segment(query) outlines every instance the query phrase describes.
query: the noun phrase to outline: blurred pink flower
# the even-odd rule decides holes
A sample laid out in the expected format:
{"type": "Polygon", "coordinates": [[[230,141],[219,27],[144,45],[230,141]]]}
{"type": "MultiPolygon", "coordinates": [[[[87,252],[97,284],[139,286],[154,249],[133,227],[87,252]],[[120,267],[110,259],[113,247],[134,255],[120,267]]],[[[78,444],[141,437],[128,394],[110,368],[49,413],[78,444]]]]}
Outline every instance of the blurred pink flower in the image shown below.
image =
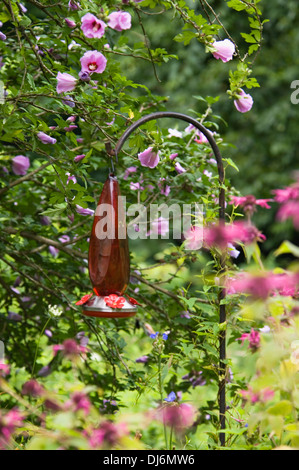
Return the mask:
{"type": "Polygon", "coordinates": [[[26,175],[28,169],[30,165],[30,161],[28,157],[21,155],[17,156],[12,159],[12,170],[14,174],[19,175],[26,175]]]}
{"type": "Polygon", "coordinates": [[[87,348],[78,344],[75,340],[71,339],[67,339],[62,343],[64,344],[58,344],[53,346],[53,351],[55,356],[56,355],[58,351],[62,351],[63,355],[67,357],[72,358],[78,356],[82,353],[86,353],[87,352],[87,348]]]}
{"type": "Polygon", "coordinates": [[[239,112],[244,113],[250,111],[253,105],[253,99],[250,94],[247,94],[241,89],[238,95],[239,96],[235,101],[234,99],[234,104],[236,108],[239,112]]]}
{"type": "Polygon", "coordinates": [[[206,227],[204,227],[204,246],[209,248],[213,247],[217,247],[223,250],[227,249],[229,243],[240,242],[246,243],[250,242],[252,237],[251,232],[251,227],[246,224],[242,222],[236,222],[228,225],[221,224],[209,225],[206,227]]]}
{"type": "Polygon", "coordinates": [[[0,363],[0,376],[4,377],[10,373],[10,369],[9,365],[4,363],[0,363]]]}
{"type": "Polygon", "coordinates": [[[169,156],[170,160],[174,160],[178,155],[178,153],[174,153],[169,156]]]}
{"type": "Polygon", "coordinates": [[[242,398],[246,401],[248,401],[252,404],[259,402],[266,402],[274,398],[274,391],[268,388],[263,389],[260,391],[253,391],[252,387],[250,385],[247,390],[240,390],[240,394],[242,398]]]}
{"type": "Polygon", "coordinates": [[[94,73],[103,73],[106,67],[107,61],[107,60],[104,55],[96,50],[92,51],[87,51],[80,60],[81,64],[81,72],[88,72],[89,74],[94,73]]]}
{"type": "Polygon", "coordinates": [[[117,423],[117,425],[112,422],[107,420],[100,424],[99,428],[93,430],[89,439],[89,442],[92,448],[100,447],[104,445],[109,447],[113,447],[119,443],[120,439],[124,436],[128,434],[128,430],[125,423],[117,423]]]}
{"type": "Polygon", "coordinates": [[[274,200],[279,203],[283,203],[287,202],[291,199],[299,199],[299,185],[297,182],[295,185],[287,187],[283,189],[277,189],[272,191],[275,195],[274,200]]]}
{"type": "Polygon", "coordinates": [[[240,338],[239,338],[236,340],[241,340],[243,346],[245,340],[248,340],[249,342],[249,348],[254,351],[255,351],[259,348],[260,344],[260,334],[259,332],[254,330],[255,329],[251,329],[251,332],[242,334],[240,338]]]}
{"type": "Polygon", "coordinates": [[[58,72],[57,77],[57,83],[56,90],[58,94],[67,92],[71,91],[75,89],[78,80],[71,75],[65,72],[64,73],[58,72]]]}
{"type": "Polygon", "coordinates": [[[202,247],[203,243],[203,227],[195,226],[193,226],[183,234],[186,241],[185,244],[185,249],[188,250],[198,250],[202,247]]]}
{"type": "Polygon", "coordinates": [[[118,11],[116,12],[112,12],[108,17],[108,26],[113,29],[118,31],[127,30],[131,28],[131,16],[128,12],[118,11]]]}
{"type": "Polygon", "coordinates": [[[82,20],[81,28],[83,32],[84,35],[88,38],[100,38],[104,35],[106,26],[107,26],[104,22],[100,20],[94,15],[90,13],[87,13],[82,17],[81,22],[82,20]]]}
{"type": "Polygon", "coordinates": [[[68,6],[69,10],[73,10],[74,11],[79,9],[80,8],[80,4],[76,1],[72,0],[69,0],[68,6]]]}
{"type": "Polygon", "coordinates": [[[163,217],[160,217],[152,221],[151,226],[151,230],[146,234],[148,235],[152,235],[152,234],[165,236],[169,231],[169,220],[163,217]]]}
{"type": "Polygon", "coordinates": [[[17,428],[22,426],[24,418],[24,415],[17,410],[18,409],[14,409],[9,411],[5,414],[0,410],[0,449],[5,449],[9,443],[12,436],[16,429],[17,428]]]}
{"type": "Polygon", "coordinates": [[[139,182],[130,182],[130,189],[133,190],[139,190],[141,191],[145,189],[143,188],[145,187],[141,186],[142,180],[139,184],[139,182]]]}
{"type": "Polygon", "coordinates": [[[232,198],[230,202],[230,204],[234,204],[236,207],[240,206],[245,210],[243,211],[251,216],[256,209],[256,206],[258,206],[269,209],[272,207],[267,203],[273,201],[273,199],[256,199],[255,196],[251,195],[246,195],[248,196],[242,196],[240,197],[236,196],[232,196],[232,198]]]}
{"type": "Polygon", "coordinates": [[[277,219],[280,221],[284,221],[288,219],[292,219],[293,223],[294,226],[296,230],[299,230],[299,200],[289,200],[281,206],[277,214],[277,219]]]}
{"type": "Polygon", "coordinates": [[[159,408],[157,413],[157,417],[166,425],[173,428],[175,432],[180,433],[184,432],[186,428],[191,426],[195,420],[196,414],[195,410],[192,405],[186,403],[178,404],[173,402],[159,408]]]}
{"type": "Polygon", "coordinates": [[[150,147],[138,154],[138,157],[140,161],[142,166],[152,168],[150,169],[155,168],[158,164],[160,160],[159,156],[160,152],[153,152],[153,149],[154,148],[150,147]]]}
{"type": "Polygon", "coordinates": [[[24,384],[22,388],[22,394],[29,395],[35,397],[40,396],[44,393],[44,389],[42,385],[37,382],[36,380],[32,379],[31,379],[24,384]]]}
{"type": "Polygon", "coordinates": [[[75,405],[75,411],[82,410],[83,410],[84,414],[87,415],[89,414],[91,406],[90,400],[84,392],[78,392],[80,391],[73,393],[71,397],[71,403],[75,405]]]}
{"type": "Polygon", "coordinates": [[[215,50],[212,54],[217,59],[223,60],[221,61],[223,62],[227,62],[233,59],[233,55],[235,52],[235,47],[234,43],[230,40],[228,39],[224,39],[226,40],[218,41],[214,41],[212,45],[215,50]]]}

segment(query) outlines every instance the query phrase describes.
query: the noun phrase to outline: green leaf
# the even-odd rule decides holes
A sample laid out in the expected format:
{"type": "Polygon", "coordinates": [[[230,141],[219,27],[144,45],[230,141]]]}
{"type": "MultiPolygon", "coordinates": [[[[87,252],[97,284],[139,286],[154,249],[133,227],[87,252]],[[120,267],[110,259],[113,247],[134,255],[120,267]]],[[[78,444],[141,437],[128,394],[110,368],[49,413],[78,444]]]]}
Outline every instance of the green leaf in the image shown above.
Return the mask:
{"type": "Polygon", "coordinates": [[[291,254],[295,256],[295,257],[299,257],[299,247],[295,245],[291,242],[287,240],[285,240],[274,253],[275,256],[278,256],[282,254],[291,254]]]}
{"type": "Polygon", "coordinates": [[[283,400],[268,408],[267,411],[269,414],[277,416],[281,415],[282,416],[286,416],[290,414],[292,412],[293,406],[291,402],[287,400],[283,400]]]}

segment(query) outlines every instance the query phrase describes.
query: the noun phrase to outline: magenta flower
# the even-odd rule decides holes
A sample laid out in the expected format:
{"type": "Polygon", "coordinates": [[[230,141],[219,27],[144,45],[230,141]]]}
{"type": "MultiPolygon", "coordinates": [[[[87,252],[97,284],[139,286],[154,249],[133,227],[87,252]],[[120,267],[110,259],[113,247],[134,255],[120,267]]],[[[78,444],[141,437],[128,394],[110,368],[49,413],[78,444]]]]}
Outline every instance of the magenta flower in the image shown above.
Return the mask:
{"type": "Polygon", "coordinates": [[[246,112],[250,111],[253,105],[253,99],[250,94],[246,94],[242,88],[238,94],[238,97],[235,101],[234,99],[234,104],[237,110],[242,113],[246,113],[246,112]]]}
{"type": "Polygon", "coordinates": [[[135,182],[130,182],[130,189],[133,190],[139,190],[141,191],[145,189],[143,188],[145,187],[141,186],[142,180],[141,183],[137,182],[133,183],[135,182]]]}
{"type": "Polygon", "coordinates": [[[98,429],[94,429],[90,437],[89,442],[92,448],[100,447],[103,445],[113,447],[119,443],[120,439],[124,436],[128,434],[127,426],[123,423],[118,423],[117,425],[112,422],[107,420],[101,423],[98,429]]]}
{"type": "Polygon", "coordinates": [[[279,203],[283,203],[288,201],[290,199],[295,199],[299,198],[299,186],[291,186],[283,189],[279,189],[271,191],[275,194],[274,200],[279,203]]]}
{"type": "Polygon", "coordinates": [[[119,11],[111,13],[108,17],[109,21],[108,26],[113,29],[118,31],[127,30],[131,28],[131,15],[127,12],[119,11]]]}
{"type": "Polygon", "coordinates": [[[184,233],[185,243],[185,249],[188,250],[198,250],[202,247],[203,243],[203,228],[198,226],[192,226],[191,228],[184,233]]]}
{"type": "Polygon", "coordinates": [[[174,160],[178,155],[178,153],[174,153],[169,156],[170,160],[174,160]]]}
{"type": "Polygon", "coordinates": [[[90,411],[91,405],[89,398],[87,397],[85,393],[81,392],[76,392],[72,394],[71,398],[72,402],[75,406],[75,411],[82,410],[83,410],[84,414],[87,415],[88,415],[90,411]]]}
{"type": "Polygon", "coordinates": [[[32,379],[31,379],[24,384],[22,388],[22,394],[27,395],[29,395],[35,397],[40,396],[44,393],[44,389],[36,380],[32,379]]]}
{"type": "Polygon", "coordinates": [[[99,52],[95,50],[93,51],[87,51],[80,60],[81,64],[81,72],[88,72],[89,74],[94,73],[103,73],[106,67],[107,60],[102,53],[99,52]]]}
{"type": "Polygon", "coordinates": [[[13,409],[4,414],[0,410],[0,449],[6,448],[9,443],[12,436],[16,429],[16,428],[21,427],[23,423],[24,415],[20,413],[17,409],[13,409]]]}
{"type": "Polygon", "coordinates": [[[89,215],[93,215],[94,214],[94,210],[88,208],[84,208],[78,205],[76,205],[76,212],[81,215],[85,216],[89,215]]]}
{"type": "Polygon", "coordinates": [[[74,162],[76,162],[80,161],[84,159],[86,155],[84,154],[80,155],[78,155],[74,157],[74,162]]]}
{"type": "Polygon", "coordinates": [[[299,200],[289,200],[289,201],[283,204],[280,208],[277,214],[277,219],[280,221],[284,221],[288,219],[292,219],[293,223],[294,226],[296,230],[299,230],[299,200]]]}
{"type": "Polygon", "coordinates": [[[150,147],[138,154],[138,157],[140,161],[142,166],[152,168],[150,169],[155,168],[158,164],[160,160],[160,152],[154,152],[152,147],[150,147]]]}
{"type": "Polygon", "coordinates": [[[58,256],[59,252],[59,250],[53,246],[51,245],[50,244],[48,248],[49,250],[49,251],[54,258],[56,258],[58,256]]]}
{"type": "Polygon", "coordinates": [[[235,47],[234,43],[230,40],[228,39],[224,39],[226,40],[219,41],[215,41],[212,45],[215,50],[212,54],[213,54],[214,58],[222,60],[222,62],[227,62],[233,59],[233,55],[235,52],[235,47]]]}
{"type": "Polygon", "coordinates": [[[51,137],[43,132],[39,132],[37,135],[38,139],[44,144],[54,144],[58,141],[56,139],[51,137]]]}
{"type": "Polygon", "coordinates": [[[65,23],[68,24],[66,25],[72,29],[76,27],[76,23],[74,21],[67,18],[65,18],[65,23]]]}
{"type": "Polygon", "coordinates": [[[239,206],[243,207],[245,213],[246,213],[251,216],[256,209],[256,206],[258,206],[269,209],[271,208],[268,203],[274,200],[270,199],[257,199],[252,195],[249,195],[245,196],[237,197],[239,196],[233,196],[231,202],[230,200],[230,204],[234,204],[237,208],[239,206]]]}
{"type": "Polygon", "coordinates": [[[58,72],[57,79],[57,85],[56,90],[58,94],[67,92],[71,91],[75,89],[78,80],[71,75],[65,72],[64,73],[58,72]]]}
{"type": "Polygon", "coordinates": [[[204,228],[204,245],[209,248],[213,247],[217,247],[223,250],[226,250],[229,243],[238,242],[248,243],[252,241],[253,236],[251,232],[251,227],[241,222],[236,222],[229,225],[220,224],[210,225],[204,228]]]}
{"type": "Polygon", "coordinates": [[[81,22],[82,20],[81,28],[83,32],[84,35],[88,38],[100,38],[104,35],[106,26],[107,26],[104,22],[100,20],[94,15],[90,13],[87,13],[82,17],[81,22]]]}
{"type": "Polygon", "coordinates": [[[87,348],[78,344],[75,340],[71,339],[67,339],[62,343],[64,344],[58,344],[53,346],[53,351],[55,356],[56,355],[58,351],[62,351],[63,355],[66,357],[73,358],[80,355],[81,353],[85,353],[87,352],[87,348]]]}
{"type": "Polygon", "coordinates": [[[143,356],[142,356],[136,359],[135,362],[138,363],[147,363],[149,359],[149,357],[145,355],[143,356]]]}
{"type": "Polygon", "coordinates": [[[251,329],[251,332],[242,334],[240,338],[239,338],[236,340],[241,340],[243,346],[245,340],[248,340],[249,342],[249,348],[254,352],[259,348],[260,344],[260,334],[259,332],[254,330],[255,329],[251,329]]]}
{"type": "Polygon", "coordinates": [[[19,175],[26,175],[28,169],[30,165],[30,161],[28,157],[20,155],[15,157],[14,157],[12,161],[12,170],[14,174],[19,175]]]}
{"type": "Polygon", "coordinates": [[[185,403],[179,404],[173,403],[168,405],[162,406],[158,411],[158,418],[166,425],[174,429],[174,431],[180,434],[187,428],[191,426],[195,420],[196,415],[195,410],[192,405],[185,403]]]}
{"type": "Polygon", "coordinates": [[[10,373],[10,369],[9,365],[4,363],[0,363],[0,376],[4,377],[10,373]]]}

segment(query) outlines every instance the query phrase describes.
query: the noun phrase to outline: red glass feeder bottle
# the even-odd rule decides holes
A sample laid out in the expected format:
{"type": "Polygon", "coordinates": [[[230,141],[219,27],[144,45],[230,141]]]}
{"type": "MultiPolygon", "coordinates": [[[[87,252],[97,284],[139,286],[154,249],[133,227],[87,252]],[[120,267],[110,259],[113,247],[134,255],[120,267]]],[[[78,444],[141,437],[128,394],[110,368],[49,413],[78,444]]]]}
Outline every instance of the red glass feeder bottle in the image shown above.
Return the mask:
{"type": "Polygon", "coordinates": [[[120,194],[119,185],[117,179],[114,175],[109,175],[104,185],[95,214],[93,224],[89,248],[89,274],[93,289],[95,295],[84,296],[78,304],[82,305],[83,314],[88,316],[112,318],[122,318],[135,316],[137,312],[137,302],[124,294],[129,283],[130,271],[130,259],[125,218],[125,213],[120,194]]]}

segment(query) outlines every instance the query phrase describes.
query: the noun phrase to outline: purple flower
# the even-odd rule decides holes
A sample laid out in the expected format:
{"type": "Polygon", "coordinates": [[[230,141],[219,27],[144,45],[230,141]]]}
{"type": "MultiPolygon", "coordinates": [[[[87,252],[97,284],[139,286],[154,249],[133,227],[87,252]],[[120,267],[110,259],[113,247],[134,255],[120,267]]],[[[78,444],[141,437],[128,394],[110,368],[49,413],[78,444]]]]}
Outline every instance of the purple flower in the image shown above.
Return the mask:
{"type": "Polygon", "coordinates": [[[73,125],[69,125],[69,126],[64,128],[65,131],[67,132],[71,132],[78,128],[78,126],[74,124],[73,125]]]}
{"type": "Polygon", "coordinates": [[[242,88],[238,94],[238,97],[235,101],[234,99],[234,104],[237,110],[242,113],[248,112],[252,108],[253,104],[253,99],[250,94],[246,94],[242,88]]]}
{"type": "Polygon", "coordinates": [[[41,216],[40,219],[41,224],[44,225],[50,225],[51,221],[49,217],[47,216],[41,216]]]}
{"type": "Polygon", "coordinates": [[[88,215],[92,215],[94,214],[94,210],[88,208],[84,208],[79,205],[76,205],[76,212],[81,215],[87,216],[88,215]]]}
{"type": "Polygon", "coordinates": [[[72,108],[76,107],[75,106],[75,104],[72,98],[68,95],[64,97],[66,98],[62,100],[62,103],[72,108]]]}
{"type": "Polygon", "coordinates": [[[39,370],[37,375],[40,377],[46,377],[51,374],[51,369],[49,365],[45,365],[47,366],[44,366],[39,370]]]}
{"type": "Polygon", "coordinates": [[[103,73],[106,67],[107,60],[104,55],[96,50],[92,51],[87,51],[80,60],[81,64],[81,72],[96,73],[103,73]]]}
{"type": "Polygon", "coordinates": [[[19,175],[26,175],[28,169],[30,165],[30,161],[28,157],[21,155],[14,157],[12,161],[12,170],[14,174],[19,175]]]}
{"type": "Polygon", "coordinates": [[[8,318],[9,320],[16,321],[22,321],[22,316],[15,312],[11,311],[9,311],[7,319],[8,318]]]}
{"type": "Polygon", "coordinates": [[[49,338],[51,338],[53,336],[52,332],[48,329],[45,329],[44,334],[49,338]]]}
{"type": "Polygon", "coordinates": [[[157,333],[152,333],[150,334],[150,338],[155,339],[158,337],[159,332],[155,332],[157,333]]]}
{"type": "Polygon", "coordinates": [[[169,195],[171,189],[170,186],[165,183],[165,178],[163,178],[158,182],[158,186],[160,190],[160,192],[161,194],[167,196],[169,195]]]}
{"type": "Polygon", "coordinates": [[[0,39],[4,41],[5,40],[7,39],[5,34],[0,31],[0,39]]]}
{"type": "Polygon", "coordinates": [[[51,246],[48,247],[49,251],[54,258],[58,256],[59,250],[53,246],[49,245],[51,246]]]}
{"type": "Polygon", "coordinates": [[[186,172],[186,169],[183,168],[179,162],[176,162],[175,166],[175,170],[176,170],[178,174],[181,174],[186,172]]]}
{"type": "Polygon", "coordinates": [[[144,189],[139,182],[133,183],[135,182],[130,182],[130,189],[133,190],[142,190],[144,189]]]}
{"type": "Polygon", "coordinates": [[[235,52],[235,46],[232,41],[228,40],[230,39],[224,39],[226,40],[219,41],[215,41],[212,45],[215,50],[212,54],[217,59],[221,59],[223,63],[224,62],[227,62],[233,59],[233,55],[235,52]]]}
{"type": "Polygon", "coordinates": [[[91,404],[89,398],[84,394],[86,393],[80,392],[79,391],[72,394],[71,398],[73,403],[75,406],[75,411],[82,410],[86,414],[84,415],[88,415],[91,407],[91,404]]]}
{"type": "Polygon", "coordinates": [[[82,20],[81,28],[83,32],[84,35],[88,38],[100,38],[104,35],[106,26],[107,26],[104,22],[100,20],[94,15],[90,13],[87,13],[82,17],[81,22],[82,20]]]}
{"type": "Polygon", "coordinates": [[[64,73],[58,72],[57,79],[57,85],[56,90],[58,94],[67,92],[71,91],[75,89],[78,80],[71,75],[65,72],[64,73]]]}
{"type": "Polygon", "coordinates": [[[116,12],[112,12],[108,17],[109,20],[108,25],[111,28],[117,31],[127,30],[131,28],[131,16],[128,12],[118,11],[116,12]]]}
{"type": "Polygon", "coordinates": [[[79,73],[79,77],[81,81],[85,82],[89,82],[91,79],[89,72],[84,72],[80,71],[79,73]]]}
{"type": "Polygon", "coordinates": [[[174,160],[178,155],[178,153],[174,153],[169,156],[170,160],[174,160]]]}
{"type": "Polygon", "coordinates": [[[176,393],[172,391],[173,392],[170,392],[168,396],[164,399],[164,401],[171,402],[175,401],[176,399],[176,393]]]}
{"type": "Polygon", "coordinates": [[[38,139],[44,144],[54,144],[58,141],[56,139],[51,137],[43,132],[39,132],[37,135],[38,139]]]}
{"type": "Polygon", "coordinates": [[[76,162],[80,161],[84,159],[86,155],[84,154],[80,155],[78,155],[74,157],[74,162],[76,162]]]}
{"type": "Polygon", "coordinates": [[[21,3],[19,3],[20,8],[24,14],[25,13],[27,12],[27,8],[21,3]]]}
{"type": "Polygon", "coordinates": [[[68,24],[66,25],[72,29],[76,27],[76,23],[74,21],[67,18],[65,18],[65,23],[68,24]]]}
{"type": "Polygon", "coordinates": [[[78,4],[79,3],[73,0],[70,0],[68,4],[68,6],[69,10],[73,10],[74,11],[79,9],[80,5],[78,4]]]}
{"type": "Polygon", "coordinates": [[[70,237],[69,236],[65,234],[66,235],[63,235],[57,239],[62,243],[68,243],[70,241],[70,237]]]}
{"type": "Polygon", "coordinates": [[[159,150],[157,153],[153,152],[153,149],[154,148],[150,147],[138,154],[138,157],[140,161],[142,166],[151,168],[155,168],[158,164],[160,160],[159,154],[159,150]]]}
{"type": "Polygon", "coordinates": [[[164,333],[163,332],[162,337],[163,340],[167,340],[168,338],[168,333],[164,333]]]}
{"type": "Polygon", "coordinates": [[[147,363],[149,358],[149,357],[145,355],[143,356],[142,356],[138,358],[137,358],[135,362],[138,363],[147,363]]]}

